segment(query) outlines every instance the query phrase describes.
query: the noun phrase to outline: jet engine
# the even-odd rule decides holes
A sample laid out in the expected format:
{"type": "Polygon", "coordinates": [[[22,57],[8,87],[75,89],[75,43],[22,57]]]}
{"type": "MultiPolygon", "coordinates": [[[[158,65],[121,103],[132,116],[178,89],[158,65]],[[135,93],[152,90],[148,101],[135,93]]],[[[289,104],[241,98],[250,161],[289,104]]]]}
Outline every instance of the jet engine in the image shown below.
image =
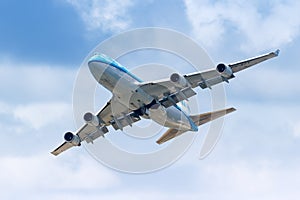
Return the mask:
{"type": "Polygon", "coordinates": [[[177,73],[173,73],[170,77],[171,82],[177,87],[182,88],[188,87],[189,86],[189,82],[182,76],[177,73]]]}
{"type": "Polygon", "coordinates": [[[100,121],[98,117],[93,114],[89,112],[87,112],[86,114],[85,112],[83,119],[84,117],[85,122],[91,126],[98,126],[100,123],[100,121]]]}
{"type": "Polygon", "coordinates": [[[70,132],[66,132],[68,133],[65,133],[64,138],[66,142],[70,143],[75,146],[79,146],[81,145],[80,143],[80,139],[78,135],[74,135],[74,134],[70,132]]]}
{"type": "Polygon", "coordinates": [[[216,70],[220,73],[222,77],[227,78],[229,78],[233,76],[233,72],[231,68],[226,65],[222,63],[221,63],[217,65],[216,70]]]}

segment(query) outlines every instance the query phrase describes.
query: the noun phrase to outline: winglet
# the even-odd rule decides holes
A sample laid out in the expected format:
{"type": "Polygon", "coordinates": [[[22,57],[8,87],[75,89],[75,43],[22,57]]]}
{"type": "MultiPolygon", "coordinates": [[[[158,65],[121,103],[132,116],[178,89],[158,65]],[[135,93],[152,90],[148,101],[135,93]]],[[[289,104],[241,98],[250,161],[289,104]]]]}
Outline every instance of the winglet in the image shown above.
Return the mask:
{"type": "Polygon", "coordinates": [[[280,50],[278,49],[274,52],[272,52],[276,55],[274,56],[278,56],[280,52],[280,50]]]}

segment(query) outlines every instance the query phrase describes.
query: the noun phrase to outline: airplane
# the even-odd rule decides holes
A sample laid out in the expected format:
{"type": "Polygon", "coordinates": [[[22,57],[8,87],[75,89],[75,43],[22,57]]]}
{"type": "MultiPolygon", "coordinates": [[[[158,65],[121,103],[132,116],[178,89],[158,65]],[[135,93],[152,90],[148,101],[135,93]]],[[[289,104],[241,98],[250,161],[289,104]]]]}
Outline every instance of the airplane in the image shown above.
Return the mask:
{"type": "Polygon", "coordinates": [[[111,126],[116,130],[123,130],[124,127],[130,126],[143,118],[150,119],[163,126],[169,128],[156,142],[160,144],[164,143],[189,131],[197,132],[199,126],[235,111],[233,107],[216,111],[209,112],[198,115],[189,115],[180,103],[187,101],[191,97],[196,95],[194,88],[199,87],[203,89],[207,88],[211,89],[215,85],[224,82],[228,83],[230,79],[234,78],[236,73],[257,64],[279,55],[279,49],[273,52],[227,65],[223,63],[218,64],[215,68],[200,72],[183,75],[176,73],[172,73],[169,78],[148,82],[144,82],[138,77],[129,71],[123,66],[115,60],[103,54],[97,53],[90,58],[88,62],[88,66],[91,73],[97,82],[112,93],[112,97],[102,109],[98,113],[94,114],[90,112],[85,113],[83,117],[85,123],[76,133],[68,132],[64,135],[65,142],[53,151],[51,153],[56,156],[72,147],[81,146],[82,142],[90,143],[109,132],[107,127],[111,126]]]}

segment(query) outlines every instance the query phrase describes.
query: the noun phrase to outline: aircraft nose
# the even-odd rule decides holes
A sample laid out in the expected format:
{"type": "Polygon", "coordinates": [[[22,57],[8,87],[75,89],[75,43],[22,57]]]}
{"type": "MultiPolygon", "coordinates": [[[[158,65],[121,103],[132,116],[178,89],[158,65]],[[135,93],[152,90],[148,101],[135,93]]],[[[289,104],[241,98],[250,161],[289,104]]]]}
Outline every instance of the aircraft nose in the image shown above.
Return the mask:
{"type": "Polygon", "coordinates": [[[100,81],[101,77],[103,74],[106,68],[107,68],[107,64],[101,63],[103,62],[95,61],[91,61],[88,63],[89,69],[90,71],[93,76],[96,80],[98,82],[100,81]]]}

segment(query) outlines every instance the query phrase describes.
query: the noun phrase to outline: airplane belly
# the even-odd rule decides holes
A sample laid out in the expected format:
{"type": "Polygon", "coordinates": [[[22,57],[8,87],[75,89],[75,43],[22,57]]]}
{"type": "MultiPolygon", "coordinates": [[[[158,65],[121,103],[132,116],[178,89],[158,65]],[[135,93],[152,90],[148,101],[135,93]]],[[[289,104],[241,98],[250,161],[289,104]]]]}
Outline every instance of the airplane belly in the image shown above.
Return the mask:
{"type": "Polygon", "coordinates": [[[137,85],[135,81],[134,81],[129,77],[125,75],[119,78],[119,79],[114,86],[114,87],[112,91],[113,95],[118,98],[118,101],[127,107],[132,110],[136,110],[141,108],[142,106],[150,104],[154,99],[153,97],[146,93],[137,85]]]}
{"type": "Polygon", "coordinates": [[[166,127],[173,128],[180,130],[193,130],[191,123],[187,116],[180,110],[174,106],[173,106],[166,108],[160,104],[158,103],[152,106],[149,110],[149,112],[150,118],[159,124],[166,127]]]}
{"type": "Polygon", "coordinates": [[[120,103],[132,110],[136,110],[143,106],[151,103],[154,99],[153,97],[146,93],[138,86],[133,78],[127,74],[121,71],[114,68],[110,67],[103,63],[96,62],[91,64],[90,62],[89,67],[95,79],[104,87],[113,93],[114,97],[120,103]]]}

